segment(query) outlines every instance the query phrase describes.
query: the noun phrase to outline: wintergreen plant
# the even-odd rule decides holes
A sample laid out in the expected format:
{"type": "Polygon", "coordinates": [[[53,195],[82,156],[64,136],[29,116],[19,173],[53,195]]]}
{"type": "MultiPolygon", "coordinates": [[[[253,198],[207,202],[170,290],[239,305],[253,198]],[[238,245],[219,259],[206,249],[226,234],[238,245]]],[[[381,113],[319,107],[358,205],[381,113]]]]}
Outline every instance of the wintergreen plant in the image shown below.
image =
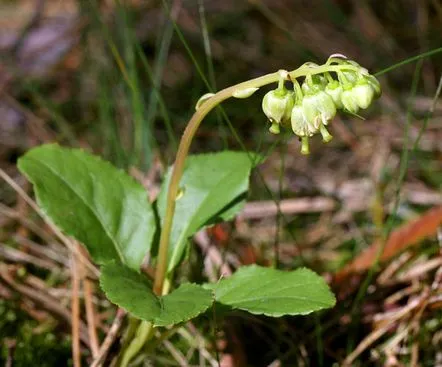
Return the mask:
{"type": "Polygon", "coordinates": [[[263,110],[271,124],[271,133],[279,133],[280,127],[289,126],[302,141],[301,153],[308,154],[308,139],[319,132],[326,143],[331,137],[326,128],[340,108],[354,114],[366,107],[380,94],[379,82],[366,69],[340,55],[334,55],[323,65],[308,63],[291,72],[281,70],[225,89],[215,94],[205,94],[197,103],[195,113],[189,122],[181,139],[174,166],[169,169],[156,202],[149,203],[146,190],[130,176],[97,157],[78,149],[63,148],[57,145],[47,145],[34,148],[19,160],[18,167],[34,185],[36,198],[44,213],[67,234],[75,238],[87,248],[92,259],[101,266],[100,284],[110,301],[127,310],[134,318],[139,319],[138,329],[121,354],[119,364],[125,366],[152,336],[154,328],[173,325],[187,321],[204,312],[215,303],[257,314],[274,316],[306,314],[333,306],[336,300],[322,277],[305,268],[289,272],[254,265],[241,267],[233,276],[213,284],[175,284],[173,275],[176,268],[186,257],[190,237],[202,228],[220,220],[229,220],[242,208],[248,188],[250,171],[263,159],[254,153],[225,151],[220,153],[187,156],[190,145],[203,118],[215,107],[228,98],[247,98],[264,85],[278,83],[277,88],[264,96],[262,104],[263,110]],[[153,282],[139,269],[147,254],[156,270],[153,282]],[[157,231],[161,232],[159,242],[155,241],[157,231]],[[285,83],[291,83],[294,87],[288,90],[285,83]],[[297,81],[303,77],[302,85],[297,81]]]}

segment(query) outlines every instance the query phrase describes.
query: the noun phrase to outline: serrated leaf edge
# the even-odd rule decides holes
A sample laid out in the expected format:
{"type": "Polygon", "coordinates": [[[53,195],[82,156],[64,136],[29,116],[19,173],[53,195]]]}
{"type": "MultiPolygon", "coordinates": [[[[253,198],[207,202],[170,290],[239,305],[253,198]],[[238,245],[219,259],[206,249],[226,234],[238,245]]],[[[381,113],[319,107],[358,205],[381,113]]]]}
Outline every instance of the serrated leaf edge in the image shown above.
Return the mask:
{"type": "MultiPolygon", "coordinates": [[[[215,301],[213,292],[211,292],[212,298],[212,303],[210,304],[199,312],[190,314],[190,317],[186,317],[185,319],[180,320],[174,319],[172,324],[164,324],[160,323],[160,324],[155,323],[155,318],[157,317],[151,318],[147,318],[136,315],[118,302],[113,301],[108,295],[108,292],[104,289],[103,284],[103,279],[100,277],[99,281],[100,287],[110,302],[125,310],[130,314],[139,319],[144,321],[151,322],[154,326],[163,327],[173,325],[180,323],[186,322],[190,320],[204,312],[210,307],[212,306],[214,301],[215,301]]],[[[163,298],[168,295],[162,296],[159,297],[152,292],[152,293],[157,300],[159,304],[158,310],[161,312],[164,310],[163,302],[163,298]]],[[[179,286],[176,290],[180,288],[181,286],[186,285],[195,285],[204,289],[202,286],[196,283],[192,283],[188,282],[189,283],[184,283],[179,286]]],[[[172,292],[167,295],[172,294],[172,292]]]]}
{"type": "MultiPolygon", "coordinates": [[[[211,283],[207,285],[211,288],[204,288],[210,290],[214,293],[215,302],[231,307],[234,309],[239,309],[250,313],[256,315],[263,315],[273,317],[292,316],[301,315],[305,315],[328,308],[333,308],[336,304],[336,297],[327,285],[323,292],[327,292],[327,296],[332,300],[332,304],[330,305],[320,301],[315,301],[316,303],[320,303],[324,304],[324,307],[314,308],[311,310],[303,312],[292,312],[294,313],[286,312],[283,313],[279,312],[269,312],[265,311],[261,312],[251,310],[247,308],[223,303],[217,300],[216,293],[216,285],[211,287],[211,283]]],[[[250,269],[256,268],[258,269],[263,267],[254,264],[242,267],[235,273],[230,277],[225,279],[229,279],[234,276],[250,269]]],[[[305,271],[309,273],[313,274],[319,277],[317,281],[320,281],[321,276],[310,269],[306,267],[301,267],[286,273],[305,271]]],[[[263,269],[275,270],[283,272],[282,270],[273,269],[264,267],[263,269]]],[[[317,282],[312,282],[313,284],[317,282]]],[[[324,283],[326,284],[324,279],[324,283]]]]}

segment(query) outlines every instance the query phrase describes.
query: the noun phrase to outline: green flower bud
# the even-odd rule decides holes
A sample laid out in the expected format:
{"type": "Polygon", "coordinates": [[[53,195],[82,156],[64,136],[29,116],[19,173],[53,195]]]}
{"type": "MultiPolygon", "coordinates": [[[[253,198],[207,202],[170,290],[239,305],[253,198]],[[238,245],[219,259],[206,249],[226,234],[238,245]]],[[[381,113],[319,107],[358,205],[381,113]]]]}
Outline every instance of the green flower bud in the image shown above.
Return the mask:
{"type": "Polygon", "coordinates": [[[311,95],[324,90],[327,84],[327,81],[325,77],[321,75],[317,74],[311,76],[310,79],[306,79],[302,85],[302,90],[304,94],[311,95]]]}
{"type": "Polygon", "coordinates": [[[363,67],[359,64],[356,62],[352,60],[345,60],[345,62],[343,63],[358,67],[360,69],[356,72],[359,74],[364,75],[369,75],[369,73],[367,69],[363,67]]]}
{"type": "Polygon", "coordinates": [[[359,109],[359,105],[357,100],[352,90],[352,88],[346,89],[348,88],[344,88],[344,90],[342,93],[341,99],[344,109],[351,113],[356,114],[358,113],[359,109]]]}
{"type": "Polygon", "coordinates": [[[365,109],[370,105],[373,99],[374,95],[374,90],[368,82],[364,79],[362,79],[353,87],[351,91],[356,99],[357,103],[360,108],[365,109]]]}
{"type": "Polygon", "coordinates": [[[197,111],[204,103],[215,95],[214,93],[207,93],[200,97],[195,106],[195,110],[197,111]]]}
{"type": "Polygon", "coordinates": [[[316,68],[320,66],[316,63],[312,62],[308,61],[310,62],[306,62],[300,67],[303,67],[316,68]]]}
{"type": "Polygon", "coordinates": [[[356,84],[359,78],[359,74],[357,72],[353,71],[342,71],[341,73],[345,78],[345,83],[343,84],[348,84],[348,83],[352,85],[356,84]]]}
{"type": "Polygon", "coordinates": [[[294,103],[294,92],[288,90],[284,88],[270,91],[264,96],[262,103],[262,108],[265,114],[270,121],[270,122],[279,124],[281,123],[285,123],[290,121],[291,113],[294,103]]]}
{"type": "Polygon", "coordinates": [[[320,89],[316,89],[315,86],[311,86],[305,82],[304,82],[301,87],[303,94],[309,95],[313,95],[316,92],[320,91],[320,89]]]}
{"type": "Polygon", "coordinates": [[[368,75],[364,77],[373,89],[375,98],[379,98],[380,97],[382,92],[381,90],[381,86],[377,78],[372,75],[368,75]]]}
{"type": "Polygon", "coordinates": [[[290,91],[288,92],[289,98],[288,96],[286,107],[284,113],[284,114],[281,120],[281,124],[285,125],[289,125],[291,120],[291,112],[295,104],[295,93],[294,91],[290,91]]]}
{"type": "Polygon", "coordinates": [[[342,93],[342,88],[341,84],[337,81],[336,80],[332,82],[331,82],[326,86],[325,91],[332,99],[337,109],[341,109],[343,107],[341,99],[342,93]]]}
{"type": "Polygon", "coordinates": [[[232,93],[232,96],[236,98],[243,99],[247,98],[254,94],[259,88],[255,87],[250,87],[252,88],[248,88],[236,90],[232,93]]]}
{"type": "Polygon", "coordinates": [[[298,104],[293,107],[291,115],[291,123],[292,129],[295,134],[300,137],[309,137],[313,135],[318,131],[306,118],[304,112],[302,105],[298,104]]]}
{"type": "Polygon", "coordinates": [[[329,121],[335,117],[336,113],[336,107],[331,97],[327,93],[320,91],[313,95],[305,96],[302,103],[304,114],[308,122],[314,126],[316,130],[319,129],[321,122],[323,125],[327,125],[329,121]]]}

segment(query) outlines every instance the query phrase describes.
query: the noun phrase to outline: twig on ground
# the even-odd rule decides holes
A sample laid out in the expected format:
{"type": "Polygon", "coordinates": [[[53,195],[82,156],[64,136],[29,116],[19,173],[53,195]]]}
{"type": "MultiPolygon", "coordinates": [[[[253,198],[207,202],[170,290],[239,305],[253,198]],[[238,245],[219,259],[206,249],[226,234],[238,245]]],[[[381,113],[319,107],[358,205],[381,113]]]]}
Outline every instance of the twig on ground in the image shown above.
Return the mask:
{"type": "MultiPolygon", "coordinates": [[[[17,197],[16,209],[19,214],[20,217],[28,217],[29,207],[24,199],[20,196],[17,197]]],[[[16,231],[16,233],[24,237],[28,236],[29,232],[28,228],[25,226],[20,226],[16,231]]],[[[24,184],[24,191],[27,191],[29,187],[29,182],[26,181],[24,184]]]]}
{"type": "Polygon", "coordinates": [[[402,318],[418,307],[422,303],[423,299],[419,298],[412,301],[409,304],[394,312],[391,312],[385,324],[380,327],[372,332],[360,342],[360,343],[353,352],[348,355],[343,364],[343,366],[352,366],[352,364],[359,355],[377,340],[390,330],[392,325],[398,320],[402,318]]]}
{"type": "Polygon", "coordinates": [[[84,276],[83,280],[84,300],[85,304],[88,333],[90,342],[90,346],[93,358],[97,358],[99,351],[99,343],[97,334],[96,329],[96,321],[93,299],[94,284],[92,280],[84,276]]]}
{"type": "Polygon", "coordinates": [[[74,367],[81,367],[81,354],[79,333],[80,325],[80,301],[79,297],[80,287],[80,280],[81,266],[75,253],[72,253],[71,258],[71,284],[72,288],[71,309],[72,325],[71,329],[72,333],[72,354],[74,367]]]}
{"type": "MultiPolygon", "coordinates": [[[[175,360],[179,366],[184,367],[188,367],[189,365],[185,357],[180,350],[175,347],[174,344],[167,340],[164,340],[163,343],[164,347],[168,350],[171,355],[175,360]]],[[[161,337],[160,331],[156,331],[155,334],[156,337],[161,337]]]]}
{"type": "Polygon", "coordinates": [[[0,242],[0,256],[9,261],[20,263],[28,263],[47,270],[51,271],[58,268],[54,262],[36,257],[16,249],[0,242]]]}
{"type": "MultiPolygon", "coordinates": [[[[314,198],[302,198],[281,200],[279,207],[282,214],[293,214],[311,212],[333,211],[336,207],[336,203],[333,199],[325,197],[318,197],[314,198]]],[[[243,219],[255,219],[265,217],[275,216],[278,211],[278,207],[274,201],[268,200],[270,201],[264,201],[250,202],[246,204],[243,210],[239,213],[238,218],[243,219]]]]}
{"type": "Polygon", "coordinates": [[[419,263],[418,263],[408,270],[401,274],[397,276],[397,281],[402,282],[410,282],[421,277],[425,274],[433,270],[442,268],[442,260],[441,256],[436,258],[432,259],[419,263]]]}
{"type": "Polygon", "coordinates": [[[117,337],[125,316],[126,315],[126,311],[122,309],[118,309],[115,318],[109,331],[107,334],[105,339],[100,347],[97,357],[94,360],[91,365],[91,367],[98,367],[102,366],[112,345],[117,337]]]}
{"type": "MultiPolygon", "coordinates": [[[[13,235],[12,238],[14,240],[19,244],[23,246],[26,250],[42,258],[46,258],[50,261],[53,261],[69,269],[69,262],[68,253],[64,251],[66,249],[62,245],[57,242],[55,243],[58,245],[56,249],[51,248],[49,245],[43,245],[35,242],[27,238],[17,235],[13,235]]],[[[56,241],[55,239],[52,241],[56,241]]]]}
{"type": "Polygon", "coordinates": [[[49,234],[40,227],[33,222],[24,217],[21,216],[20,213],[12,209],[1,203],[0,204],[0,214],[5,217],[15,220],[19,221],[23,225],[25,226],[47,243],[48,243],[54,240],[49,234]]]}
{"type": "Polygon", "coordinates": [[[212,367],[218,367],[218,362],[212,356],[206,347],[206,343],[205,339],[198,330],[193,324],[192,322],[188,322],[186,326],[181,328],[177,329],[177,333],[181,335],[189,344],[190,346],[198,349],[201,357],[205,359],[212,367]]]}

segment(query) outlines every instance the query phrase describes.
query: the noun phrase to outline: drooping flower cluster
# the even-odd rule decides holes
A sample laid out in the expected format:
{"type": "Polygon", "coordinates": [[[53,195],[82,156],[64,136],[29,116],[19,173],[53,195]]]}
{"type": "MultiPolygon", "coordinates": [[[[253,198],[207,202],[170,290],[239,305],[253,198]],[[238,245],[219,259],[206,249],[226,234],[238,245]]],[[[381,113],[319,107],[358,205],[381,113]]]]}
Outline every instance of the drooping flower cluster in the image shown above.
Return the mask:
{"type": "Polygon", "coordinates": [[[301,138],[302,144],[301,153],[309,155],[309,146],[308,139],[317,133],[321,134],[324,142],[329,142],[332,138],[326,127],[336,114],[337,110],[342,110],[355,115],[362,109],[366,109],[374,99],[380,97],[381,89],[378,80],[365,69],[355,62],[347,59],[340,55],[332,55],[325,65],[321,66],[311,63],[306,63],[303,67],[305,71],[305,79],[301,86],[296,79],[291,80],[289,73],[280,70],[280,79],[277,89],[268,92],[264,97],[262,103],[263,110],[271,123],[270,132],[277,134],[280,132],[280,125],[285,126],[290,125],[294,133],[301,138]],[[294,91],[288,90],[285,85],[286,80],[292,81],[294,91]],[[335,73],[338,79],[333,79],[331,73],[335,73]]]}

